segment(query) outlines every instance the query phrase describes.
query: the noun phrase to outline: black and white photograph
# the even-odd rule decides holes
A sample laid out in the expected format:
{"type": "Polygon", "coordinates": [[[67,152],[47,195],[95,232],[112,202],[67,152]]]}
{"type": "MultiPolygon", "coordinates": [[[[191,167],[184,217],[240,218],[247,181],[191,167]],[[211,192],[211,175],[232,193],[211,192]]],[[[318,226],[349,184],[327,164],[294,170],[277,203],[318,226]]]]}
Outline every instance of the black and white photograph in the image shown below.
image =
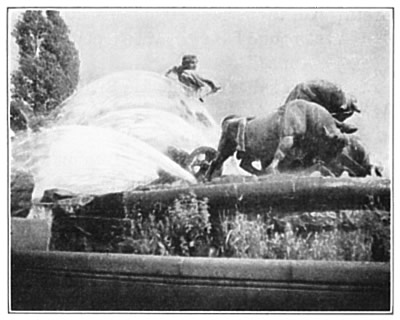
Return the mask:
{"type": "Polygon", "coordinates": [[[6,86],[7,124],[6,160],[7,186],[7,208],[8,314],[55,313],[143,313],[368,314],[393,315],[394,309],[394,117],[395,7],[371,7],[133,7],[48,7],[6,6],[7,81],[6,86]]]}

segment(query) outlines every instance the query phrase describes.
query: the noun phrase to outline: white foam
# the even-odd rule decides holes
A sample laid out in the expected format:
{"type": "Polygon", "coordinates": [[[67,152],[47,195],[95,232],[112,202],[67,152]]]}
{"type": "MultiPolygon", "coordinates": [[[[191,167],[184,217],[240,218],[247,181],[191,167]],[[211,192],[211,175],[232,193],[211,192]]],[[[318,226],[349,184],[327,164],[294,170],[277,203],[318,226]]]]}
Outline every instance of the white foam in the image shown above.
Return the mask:
{"type": "Polygon", "coordinates": [[[219,129],[204,105],[197,100],[188,96],[177,83],[155,73],[134,71],[129,71],[110,75],[98,80],[79,91],[64,104],[62,114],[52,126],[37,133],[31,133],[13,139],[12,148],[13,166],[30,172],[34,175],[35,185],[34,198],[40,197],[46,189],[57,188],[66,189],[72,192],[90,194],[101,194],[128,190],[135,186],[148,183],[158,178],[158,172],[162,170],[191,183],[195,183],[193,176],[163,154],[170,145],[189,152],[200,146],[217,146],[219,129]]]}

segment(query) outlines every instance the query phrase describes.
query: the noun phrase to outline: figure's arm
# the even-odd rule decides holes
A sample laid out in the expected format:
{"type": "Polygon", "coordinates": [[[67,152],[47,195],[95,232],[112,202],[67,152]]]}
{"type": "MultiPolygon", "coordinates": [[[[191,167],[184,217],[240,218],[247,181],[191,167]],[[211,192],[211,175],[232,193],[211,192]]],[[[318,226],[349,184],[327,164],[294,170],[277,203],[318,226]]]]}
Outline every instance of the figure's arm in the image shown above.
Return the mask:
{"type": "Polygon", "coordinates": [[[165,75],[167,77],[172,73],[178,74],[177,73],[177,67],[175,66],[173,67],[166,72],[165,75]]]}
{"type": "Polygon", "coordinates": [[[217,85],[212,81],[208,79],[206,79],[198,75],[199,79],[203,82],[207,84],[211,89],[214,92],[220,91],[221,87],[217,85]]]}

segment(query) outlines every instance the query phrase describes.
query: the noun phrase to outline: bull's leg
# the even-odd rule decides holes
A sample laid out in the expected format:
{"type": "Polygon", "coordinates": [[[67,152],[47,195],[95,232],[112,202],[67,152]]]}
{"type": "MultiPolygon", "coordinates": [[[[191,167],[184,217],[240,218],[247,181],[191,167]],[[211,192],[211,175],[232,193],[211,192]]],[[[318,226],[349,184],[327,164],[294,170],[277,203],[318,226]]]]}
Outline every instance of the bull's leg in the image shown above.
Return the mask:
{"type": "Polygon", "coordinates": [[[322,176],[327,177],[334,177],[336,176],[332,170],[323,162],[322,161],[318,161],[318,162],[314,164],[310,167],[306,169],[306,172],[310,174],[312,174],[315,172],[319,172],[322,176]]]}
{"type": "Polygon", "coordinates": [[[278,169],[277,169],[279,164],[285,157],[288,152],[292,147],[294,143],[294,137],[292,136],[286,136],[281,139],[278,146],[277,150],[271,163],[265,170],[267,174],[274,174],[278,173],[278,169]]]}
{"type": "Polygon", "coordinates": [[[253,167],[252,163],[254,160],[253,158],[249,157],[244,157],[241,161],[240,163],[240,167],[251,174],[257,175],[261,175],[262,173],[262,171],[257,169],[253,167]]]}
{"type": "Polygon", "coordinates": [[[343,173],[342,171],[341,176],[345,175],[347,171],[347,174],[351,177],[357,177],[357,176],[354,171],[349,168],[345,166],[343,168],[343,173]]]}
{"type": "Polygon", "coordinates": [[[217,156],[211,163],[205,175],[206,180],[210,181],[213,173],[214,173],[215,170],[217,170],[221,169],[222,166],[225,161],[232,154],[225,153],[221,153],[219,152],[217,156]]]}

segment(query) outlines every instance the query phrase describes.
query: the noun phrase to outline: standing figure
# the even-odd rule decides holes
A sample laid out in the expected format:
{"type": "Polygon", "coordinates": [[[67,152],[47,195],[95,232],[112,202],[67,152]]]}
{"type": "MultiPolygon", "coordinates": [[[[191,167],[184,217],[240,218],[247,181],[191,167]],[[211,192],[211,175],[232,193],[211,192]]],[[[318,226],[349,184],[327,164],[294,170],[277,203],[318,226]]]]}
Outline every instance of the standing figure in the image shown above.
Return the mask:
{"type": "Polygon", "coordinates": [[[300,99],[316,103],[322,106],[329,111],[336,120],[337,125],[343,133],[352,133],[358,130],[356,127],[352,125],[343,123],[343,121],[352,116],[354,112],[361,112],[357,103],[357,99],[353,96],[345,94],[341,88],[334,83],[324,80],[313,80],[305,82],[296,85],[295,87],[290,93],[285,102],[286,103],[296,99],[300,99]]]}
{"type": "MultiPolygon", "coordinates": [[[[204,87],[207,86],[212,90],[207,94],[215,93],[222,88],[214,83],[214,82],[199,75],[196,71],[198,60],[195,55],[184,55],[182,59],[181,65],[173,67],[166,72],[165,76],[169,76],[171,73],[177,75],[179,81],[192,90],[196,93],[199,94],[204,87]]],[[[203,102],[203,97],[198,98],[203,102]]]]}

